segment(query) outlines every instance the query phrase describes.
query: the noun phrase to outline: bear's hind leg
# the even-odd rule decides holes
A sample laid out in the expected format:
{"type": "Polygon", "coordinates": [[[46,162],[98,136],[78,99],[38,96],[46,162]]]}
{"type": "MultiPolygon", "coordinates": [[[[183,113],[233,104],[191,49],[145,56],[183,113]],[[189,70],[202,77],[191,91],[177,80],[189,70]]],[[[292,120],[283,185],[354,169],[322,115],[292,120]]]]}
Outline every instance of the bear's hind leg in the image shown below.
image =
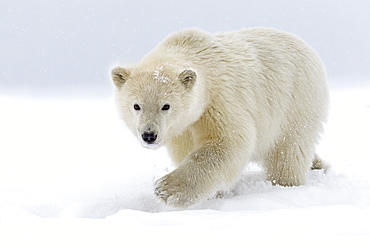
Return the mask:
{"type": "Polygon", "coordinates": [[[287,138],[284,138],[284,140],[276,143],[275,147],[266,155],[264,162],[265,167],[267,174],[267,179],[271,181],[274,185],[289,186],[297,186],[302,185],[306,182],[308,173],[311,167],[314,156],[313,147],[299,143],[293,142],[287,138]]]}

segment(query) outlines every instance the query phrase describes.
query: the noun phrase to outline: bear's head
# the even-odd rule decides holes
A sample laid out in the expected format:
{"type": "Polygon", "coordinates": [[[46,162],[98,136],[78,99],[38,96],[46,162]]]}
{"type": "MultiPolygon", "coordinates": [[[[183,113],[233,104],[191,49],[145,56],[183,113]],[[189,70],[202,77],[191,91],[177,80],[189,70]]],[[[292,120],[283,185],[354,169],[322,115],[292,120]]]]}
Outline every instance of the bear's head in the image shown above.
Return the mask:
{"type": "Polygon", "coordinates": [[[203,112],[204,107],[202,86],[199,82],[199,76],[195,70],[190,68],[179,68],[174,66],[164,65],[148,68],[147,67],[126,69],[121,67],[117,67],[112,70],[112,78],[116,88],[116,101],[119,113],[128,127],[137,137],[143,146],[149,148],[156,148],[164,144],[169,140],[176,136],[181,134],[187,127],[200,118],[203,112]]]}

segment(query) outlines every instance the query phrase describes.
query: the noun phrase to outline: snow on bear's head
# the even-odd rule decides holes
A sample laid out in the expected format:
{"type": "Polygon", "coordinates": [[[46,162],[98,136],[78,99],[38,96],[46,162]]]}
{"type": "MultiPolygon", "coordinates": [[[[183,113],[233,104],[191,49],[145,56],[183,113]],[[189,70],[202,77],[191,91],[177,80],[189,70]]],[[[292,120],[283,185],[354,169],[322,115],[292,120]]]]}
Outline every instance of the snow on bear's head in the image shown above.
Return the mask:
{"type": "Polygon", "coordinates": [[[201,100],[198,74],[194,69],[186,68],[178,68],[174,66],[164,65],[151,68],[136,68],[128,69],[117,67],[112,70],[112,78],[116,87],[116,101],[118,110],[129,129],[135,134],[143,146],[149,148],[155,148],[160,146],[170,139],[180,134],[192,123],[199,119],[203,111],[201,100]]]}

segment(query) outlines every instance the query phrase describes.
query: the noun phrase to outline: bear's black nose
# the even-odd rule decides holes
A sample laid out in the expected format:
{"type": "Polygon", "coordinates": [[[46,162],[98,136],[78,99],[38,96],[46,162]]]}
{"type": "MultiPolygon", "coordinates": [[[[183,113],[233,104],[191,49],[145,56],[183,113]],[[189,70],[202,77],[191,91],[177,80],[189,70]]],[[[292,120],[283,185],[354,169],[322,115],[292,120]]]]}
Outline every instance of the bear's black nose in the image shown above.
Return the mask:
{"type": "Polygon", "coordinates": [[[142,138],[146,143],[150,144],[154,143],[157,138],[157,134],[156,133],[152,131],[147,131],[149,132],[145,132],[142,134],[142,138]]]}

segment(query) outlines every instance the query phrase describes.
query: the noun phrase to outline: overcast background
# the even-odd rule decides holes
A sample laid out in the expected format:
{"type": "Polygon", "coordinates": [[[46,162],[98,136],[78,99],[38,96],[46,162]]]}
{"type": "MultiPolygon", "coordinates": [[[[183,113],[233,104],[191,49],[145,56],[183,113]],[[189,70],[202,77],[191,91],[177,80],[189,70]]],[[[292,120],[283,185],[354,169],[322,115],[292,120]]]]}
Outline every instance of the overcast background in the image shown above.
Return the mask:
{"type": "Polygon", "coordinates": [[[145,1],[112,0],[100,1],[83,0],[77,1],[40,1],[0,0],[0,94],[26,96],[65,96],[82,97],[92,95],[105,97],[110,96],[113,88],[109,79],[110,70],[114,65],[132,63],[140,59],[168,34],[186,27],[197,27],[210,32],[221,32],[257,26],[273,27],[295,33],[312,46],[320,54],[327,68],[329,81],[334,78],[363,78],[367,84],[370,73],[370,0],[347,1],[303,0],[298,1],[256,0],[230,0],[202,1],[198,0],[172,1],[149,0],[145,1]]]}

